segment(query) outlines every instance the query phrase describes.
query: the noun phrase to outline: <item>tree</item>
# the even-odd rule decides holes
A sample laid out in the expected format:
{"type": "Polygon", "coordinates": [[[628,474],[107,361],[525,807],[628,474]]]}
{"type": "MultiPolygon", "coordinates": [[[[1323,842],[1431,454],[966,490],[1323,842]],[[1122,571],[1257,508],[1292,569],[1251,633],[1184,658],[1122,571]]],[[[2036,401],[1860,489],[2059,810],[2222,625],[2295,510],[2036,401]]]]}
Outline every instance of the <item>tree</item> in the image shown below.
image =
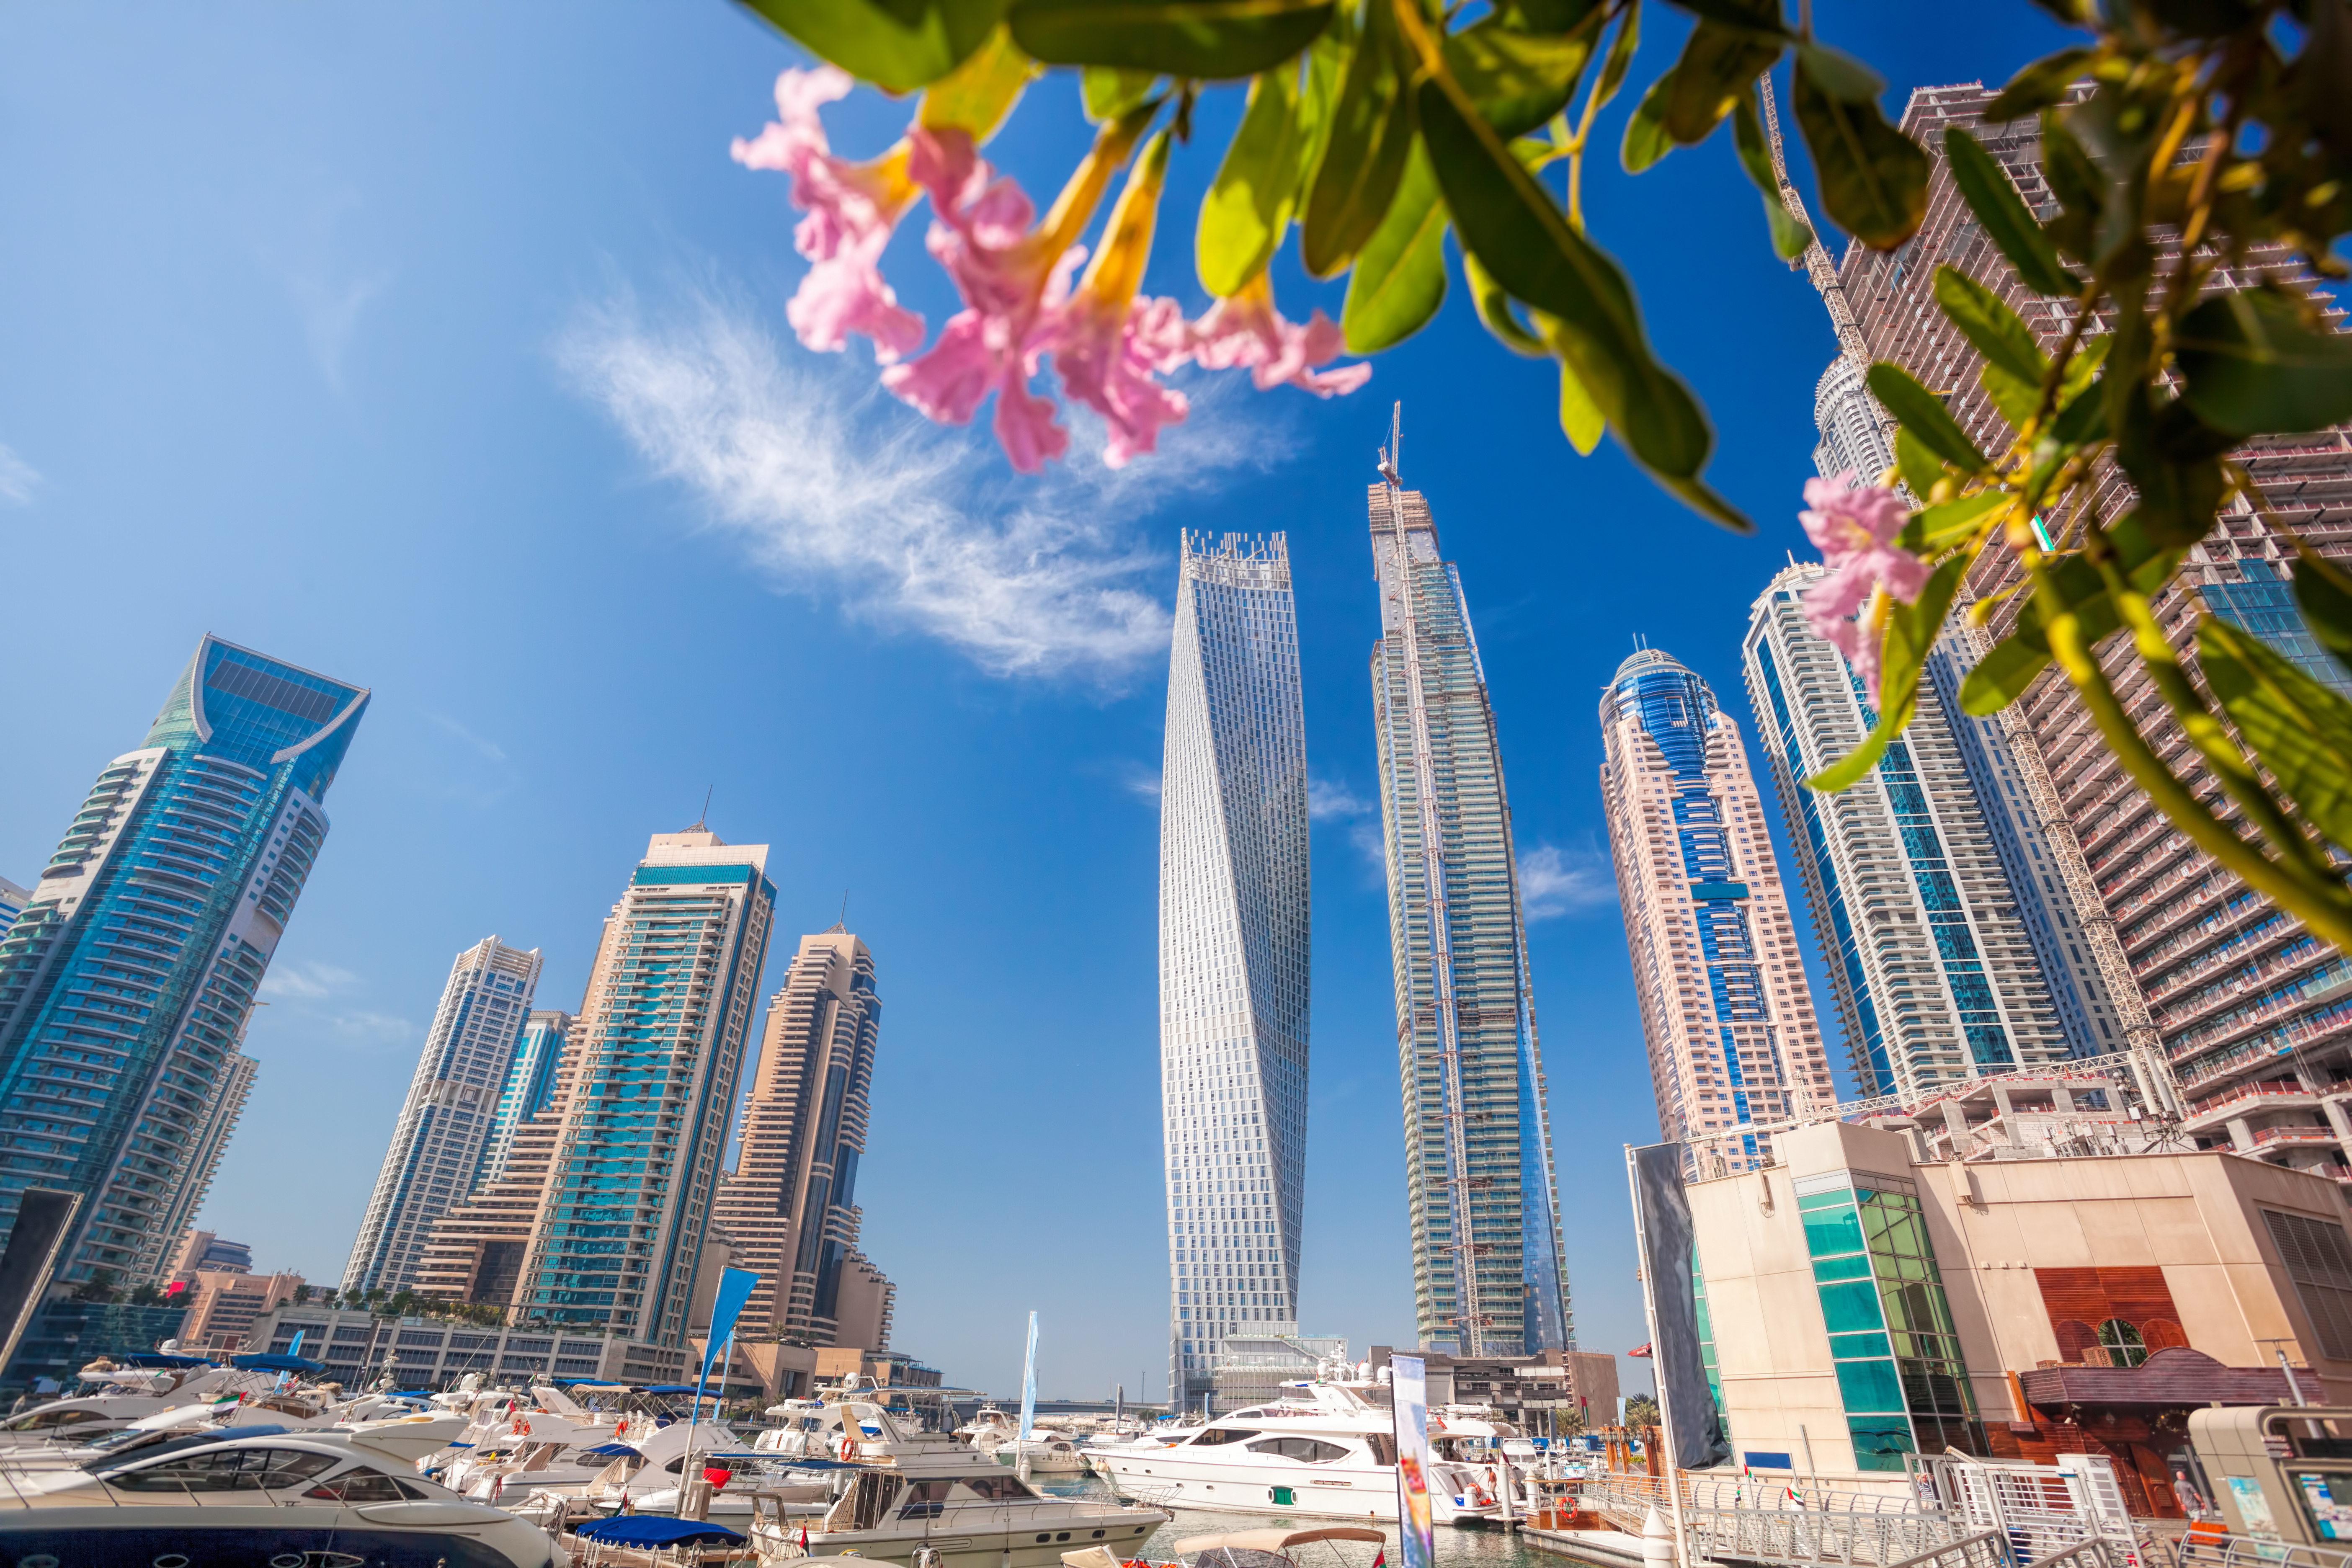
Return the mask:
{"type": "Polygon", "coordinates": [[[1660,1425],[1661,1420],[1659,1407],[1654,1395],[1643,1394],[1630,1396],[1626,1401],[1625,1425],[1629,1427],[1637,1428],[1660,1425]]]}
{"type": "MultiPolygon", "coordinates": [[[[734,155],[792,174],[810,268],[789,313],[808,347],[838,350],[853,331],[873,339],[888,389],[936,419],[962,424],[992,392],[996,431],[1016,468],[1032,471],[1066,447],[1053,399],[1032,384],[1049,354],[1063,392],[1103,414],[1119,462],[1185,410],[1153,377],[1188,363],[1331,395],[1360,384],[1362,368],[1316,371],[1339,351],[1385,350],[1425,325],[1450,289],[1449,233],[1473,307],[1506,349],[1557,363],[1562,433],[1583,454],[1607,433],[1668,492],[1727,528],[1751,526],[1703,480],[1713,430],[1689,388],[1653,354],[1629,279],[1587,230],[1581,194],[1597,116],[1626,82],[1643,0],[1514,0],[1444,8],[1429,0],[747,0],[752,9],[840,70],[782,74],[777,121],[734,155]],[[1189,143],[1202,94],[1248,91],[1196,225],[1196,272],[1217,304],[1198,321],[1138,294],[1174,142],[1189,143]],[[1077,70],[1094,142],[1044,218],[978,154],[1044,68],[1077,70]],[[877,269],[892,228],[925,197],[935,216],[933,247],[968,302],[929,347],[877,269]],[[863,164],[833,156],[817,110],[855,79],[919,98],[903,141],[863,164]],[[1267,265],[1295,224],[1307,271],[1349,279],[1341,322],[1288,323],[1276,311],[1267,265]],[[1128,174],[1086,273],[1068,289],[1074,250],[1122,165],[1128,174]]],[[[2195,635],[2200,686],[2166,638],[2152,605],[2228,505],[2271,509],[2231,452],[2252,440],[2352,421],[2352,340],[2332,328],[2307,279],[2348,275],[2331,246],[2352,224],[2352,0],[2038,0],[2083,38],[2018,73],[1987,111],[1994,122],[2038,116],[2053,212],[2037,215],[1974,137],[1953,128],[1943,150],[1969,211],[2028,290],[2058,303],[2068,328],[2053,349],[1997,297],[1948,267],[1936,277],[1940,310],[1983,358],[1982,384],[2009,425],[1996,450],[1980,449],[1930,391],[1892,363],[1869,367],[1868,385],[1898,426],[1895,467],[1850,494],[1811,494],[1806,520],[1834,574],[1811,610],[1868,688],[1876,722],[1860,749],[1808,783],[1833,792],[1864,778],[1913,716],[1923,661],[1973,569],[2006,552],[2015,617],[1961,693],[1969,713],[1998,712],[2054,665],[2151,802],[2203,850],[2341,949],[2352,933],[2352,702],[2254,636],[2207,616],[2195,635]],[[2121,637],[2223,797],[2151,749],[2094,649],[2121,637]],[[2234,292],[2218,276],[2260,253],[2295,258],[2234,292]],[[2119,468],[2133,493],[2103,511],[2099,480],[2119,468]]],[[[1618,153],[1631,174],[1730,124],[1734,154],[1760,193],[1770,248],[1792,259],[1814,240],[1786,200],[1761,128],[1759,80],[1791,54],[1791,105],[1827,217],[1870,248],[1899,247],[1922,224],[1931,160],[1880,112],[1883,79],[1773,0],[1671,0],[1696,20],[1675,63],[1640,94],[1618,153]]],[[[2352,671],[2352,579],[2292,535],[2298,605],[2313,636],[2352,671]]],[[[1988,597],[1967,611],[1981,626],[2001,608],[1988,597]]]]}
{"type": "Polygon", "coordinates": [[[314,1289],[306,1283],[296,1286],[293,1294],[293,1300],[297,1303],[307,1303],[311,1300],[314,1289]]]}
{"type": "Polygon", "coordinates": [[[101,1267],[93,1269],[90,1277],[72,1291],[73,1299],[91,1302],[112,1302],[118,1299],[117,1274],[113,1268],[101,1267]]]}

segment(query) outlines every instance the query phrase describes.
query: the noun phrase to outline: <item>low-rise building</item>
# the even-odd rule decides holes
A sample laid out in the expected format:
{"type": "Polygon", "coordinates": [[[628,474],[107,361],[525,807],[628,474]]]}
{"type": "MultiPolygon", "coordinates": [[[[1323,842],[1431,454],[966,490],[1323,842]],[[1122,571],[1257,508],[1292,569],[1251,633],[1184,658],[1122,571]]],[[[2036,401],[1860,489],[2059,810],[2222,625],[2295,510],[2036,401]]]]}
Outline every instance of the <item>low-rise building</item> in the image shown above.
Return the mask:
{"type": "Polygon", "coordinates": [[[304,1278],[289,1272],[258,1276],[244,1270],[199,1268],[167,1289],[175,1306],[184,1298],[189,1318],[181,1336],[184,1348],[205,1352],[236,1352],[251,1348],[247,1342],[260,1316],[306,1292],[304,1278]]]}
{"type": "Polygon", "coordinates": [[[1891,1127],[1829,1121],[1778,1133],[1775,1165],[1690,1184],[1702,1343],[1738,1465],[1832,1487],[1905,1486],[1906,1455],[1947,1450],[2049,1463],[2066,1452],[2109,1455],[2136,1513],[2173,1517],[2169,1457],[2187,1446],[2187,1413],[2207,1404],[2352,1403],[2352,1251],[2342,1187],[2330,1178],[2220,1152],[2067,1154],[2066,1112],[2011,1089],[2000,1117],[1914,1115],[1891,1127]],[[2047,1125],[2060,1136],[2012,1145],[2009,1131],[2047,1125]],[[1940,1152],[1958,1142],[1964,1158],[1922,1159],[1931,1133],[1940,1152]]]}
{"type": "Polygon", "coordinates": [[[184,1231],[166,1267],[166,1279],[193,1284],[194,1275],[201,1270],[232,1273],[250,1273],[252,1268],[252,1250],[250,1245],[225,1239],[211,1232],[191,1227],[184,1231]]]}
{"type": "Polygon", "coordinates": [[[382,1318],[369,1311],[302,1304],[282,1306],[252,1327],[253,1346],[288,1353],[299,1331],[301,1355],[320,1361],[350,1387],[389,1377],[401,1388],[446,1387],[471,1372],[503,1380],[543,1378],[668,1385],[692,1382],[699,1355],[615,1337],[530,1326],[477,1325],[428,1317],[382,1318]]]}
{"type": "MultiPolygon", "coordinates": [[[[1423,1358],[1430,1405],[1484,1405],[1532,1436],[1551,1436],[1587,1423],[1607,1424],[1613,1416],[1619,1392],[1618,1369],[1614,1354],[1560,1349],[1526,1356],[1460,1356],[1423,1349],[1404,1352],[1423,1358]]],[[[1373,1346],[1370,1362],[1375,1369],[1389,1364],[1391,1347],[1373,1346]]]]}

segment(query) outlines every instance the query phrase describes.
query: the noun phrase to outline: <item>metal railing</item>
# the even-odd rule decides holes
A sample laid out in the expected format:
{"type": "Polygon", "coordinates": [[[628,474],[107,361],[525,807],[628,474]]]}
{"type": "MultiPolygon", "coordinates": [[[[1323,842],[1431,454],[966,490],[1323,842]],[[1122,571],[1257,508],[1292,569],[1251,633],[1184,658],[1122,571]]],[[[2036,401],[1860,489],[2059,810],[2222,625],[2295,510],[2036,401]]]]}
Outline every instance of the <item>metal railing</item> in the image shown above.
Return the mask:
{"type": "Polygon", "coordinates": [[[2179,1568],[2352,1568],[2352,1551],[2230,1535],[2217,1537],[2201,1533],[2194,1527],[2172,1547],[2179,1568]]]}
{"type": "Polygon", "coordinates": [[[1997,1530],[1979,1530],[1948,1516],[1915,1513],[1874,1514],[1834,1510],[1701,1508],[1683,1510],[1682,1519],[1692,1559],[1803,1565],[1836,1564],[1846,1568],[2016,1568],[2004,1533],[1997,1530]]]}

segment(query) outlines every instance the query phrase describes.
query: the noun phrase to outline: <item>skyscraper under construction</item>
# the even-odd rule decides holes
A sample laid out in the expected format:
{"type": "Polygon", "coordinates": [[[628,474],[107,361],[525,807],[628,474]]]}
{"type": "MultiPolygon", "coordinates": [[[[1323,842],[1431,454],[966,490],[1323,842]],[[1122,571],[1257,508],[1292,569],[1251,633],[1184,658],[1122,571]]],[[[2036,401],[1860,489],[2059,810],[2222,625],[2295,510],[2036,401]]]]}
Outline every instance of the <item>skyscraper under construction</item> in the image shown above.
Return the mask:
{"type": "Polygon", "coordinates": [[[1370,541],[1381,600],[1381,635],[1370,660],[1380,771],[1417,1320],[1421,1343],[1469,1354],[1520,1354],[1569,1347],[1572,1332],[1513,837],[1492,709],[1458,573],[1443,558],[1424,496],[1400,486],[1393,437],[1380,482],[1369,489],[1370,541]]]}

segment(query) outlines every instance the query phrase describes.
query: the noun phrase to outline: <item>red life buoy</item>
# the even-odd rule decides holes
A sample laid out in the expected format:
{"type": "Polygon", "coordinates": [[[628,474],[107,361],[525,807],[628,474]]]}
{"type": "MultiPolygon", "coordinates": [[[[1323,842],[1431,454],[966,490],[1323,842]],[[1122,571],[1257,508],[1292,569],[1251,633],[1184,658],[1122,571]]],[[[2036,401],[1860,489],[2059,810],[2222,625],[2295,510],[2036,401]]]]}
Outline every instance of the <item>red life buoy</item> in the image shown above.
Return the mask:
{"type": "Polygon", "coordinates": [[[842,1442],[840,1458],[845,1461],[850,1460],[854,1456],[856,1447],[855,1439],[845,1432],[842,1442]]]}

